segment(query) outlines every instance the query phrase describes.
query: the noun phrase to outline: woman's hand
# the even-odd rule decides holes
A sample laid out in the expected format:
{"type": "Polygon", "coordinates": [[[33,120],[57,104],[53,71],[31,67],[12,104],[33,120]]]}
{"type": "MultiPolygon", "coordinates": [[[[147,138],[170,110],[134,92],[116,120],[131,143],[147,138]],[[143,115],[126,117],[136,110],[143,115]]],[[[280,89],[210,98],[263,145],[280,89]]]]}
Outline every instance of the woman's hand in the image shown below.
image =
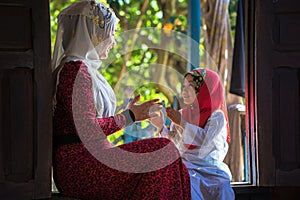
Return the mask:
{"type": "Polygon", "coordinates": [[[153,125],[156,127],[158,132],[160,133],[162,130],[164,126],[164,117],[162,111],[160,111],[158,116],[150,118],[149,120],[152,124],[153,125]]]}
{"type": "Polygon", "coordinates": [[[140,99],[140,94],[139,94],[128,104],[127,109],[129,109],[133,112],[135,117],[135,121],[140,121],[158,116],[158,112],[160,112],[162,108],[162,103],[157,101],[159,101],[159,99],[155,99],[147,101],[141,104],[137,104],[137,103],[140,99]]]}

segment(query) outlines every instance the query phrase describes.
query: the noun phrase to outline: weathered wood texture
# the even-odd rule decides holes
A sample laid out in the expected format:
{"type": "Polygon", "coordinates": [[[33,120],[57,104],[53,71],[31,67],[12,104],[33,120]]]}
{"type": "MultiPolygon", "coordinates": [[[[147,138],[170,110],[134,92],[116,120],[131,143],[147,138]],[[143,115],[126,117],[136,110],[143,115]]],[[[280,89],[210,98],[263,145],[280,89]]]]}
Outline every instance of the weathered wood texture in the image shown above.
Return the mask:
{"type": "Polygon", "coordinates": [[[49,0],[10,0],[10,1],[0,1],[0,22],[1,26],[0,35],[0,144],[0,199],[23,199],[46,198],[51,197],[51,179],[50,175],[51,171],[51,88],[50,49],[50,33],[49,10],[49,0]]]}

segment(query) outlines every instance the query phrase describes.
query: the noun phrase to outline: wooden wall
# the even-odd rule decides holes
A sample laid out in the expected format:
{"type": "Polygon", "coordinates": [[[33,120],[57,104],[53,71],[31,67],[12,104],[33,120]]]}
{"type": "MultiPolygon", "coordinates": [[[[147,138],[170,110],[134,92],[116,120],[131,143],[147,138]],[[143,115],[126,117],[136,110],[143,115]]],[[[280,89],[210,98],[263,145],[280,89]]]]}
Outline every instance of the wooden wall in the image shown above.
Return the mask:
{"type": "Polygon", "coordinates": [[[0,25],[1,23],[0,35],[0,139],[0,199],[26,199],[50,197],[51,147],[51,85],[50,54],[50,45],[49,0],[2,0],[0,3],[0,25]]]}

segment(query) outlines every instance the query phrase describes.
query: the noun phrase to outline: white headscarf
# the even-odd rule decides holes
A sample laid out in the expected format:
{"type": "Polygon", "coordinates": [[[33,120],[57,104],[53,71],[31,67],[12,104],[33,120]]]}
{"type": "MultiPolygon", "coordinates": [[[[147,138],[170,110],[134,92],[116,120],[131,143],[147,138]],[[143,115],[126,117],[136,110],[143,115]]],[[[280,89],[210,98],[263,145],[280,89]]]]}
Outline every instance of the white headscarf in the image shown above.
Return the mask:
{"type": "MultiPolygon", "coordinates": [[[[52,70],[56,72],[56,82],[55,89],[58,84],[60,71],[64,63],[73,60],[73,61],[80,60],[84,62],[88,68],[88,71],[92,77],[93,93],[95,105],[99,117],[108,117],[114,115],[116,107],[116,97],[111,87],[104,77],[97,71],[102,63],[99,56],[105,51],[107,46],[110,42],[111,36],[119,20],[113,11],[104,4],[91,0],[85,0],[73,4],[61,12],[58,17],[58,27],[54,52],[52,63],[52,70]]],[[[55,93],[54,95],[54,99],[55,100],[55,93]]]]}

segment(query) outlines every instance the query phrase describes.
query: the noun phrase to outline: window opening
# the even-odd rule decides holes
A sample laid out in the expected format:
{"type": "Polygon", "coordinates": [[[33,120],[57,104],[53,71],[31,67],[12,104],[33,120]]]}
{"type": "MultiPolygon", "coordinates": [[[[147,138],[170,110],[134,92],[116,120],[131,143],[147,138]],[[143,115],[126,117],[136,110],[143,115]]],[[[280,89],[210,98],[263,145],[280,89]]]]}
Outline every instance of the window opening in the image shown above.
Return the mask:
{"type": "MultiPolygon", "coordinates": [[[[241,27],[237,28],[239,22],[237,17],[241,17],[238,14],[239,0],[230,0],[228,4],[224,6],[227,9],[221,10],[222,6],[218,7],[211,7],[214,3],[208,5],[206,0],[201,1],[201,29],[200,45],[200,67],[213,66],[213,70],[219,72],[223,80],[226,91],[228,111],[233,125],[231,136],[231,142],[229,146],[229,152],[224,161],[228,164],[233,176],[232,185],[248,184],[251,183],[251,177],[249,149],[249,137],[247,136],[246,121],[245,79],[245,71],[235,74],[231,65],[235,63],[234,50],[239,42],[239,47],[242,53],[244,49],[239,40],[242,33],[241,27]],[[216,11],[221,19],[225,19],[225,24],[220,21],[208,21],[214,17],[208,17],[210,9],[221,9],[216,11]],[[238,81],[241,90],[236,91],[235,88],[230,88],[238,81]],[[214,68],[212,62],[217,62],[221,63],[218,68],[214,68]],[[234,84],[231,78],[238,78],[234,84]],[[218,55],[221,59],[217,60],[218,55]],[[214,39],[213,45],[211,39],[214,39]],[[219,52],[216,54],[211,52],[219,52]]],[[[150,1],[147,9],[143,11],[140,9],[143,2],[137,1],[128,1],[108,0],[103,2],[107,2],[115,10],[120,18],[124,20],[119,25],[116,35],[119,32],[135,28],[137,21],[142,23],[142,26],[151,27],[163,28],[166,35],[170,31],[179,31],[187,35],[187,24],[188,0],[176,0],[178,6],[166,5],[163,10],[159,2],[155,0],[150,1]],[[136,16],[136,19],[130,19],[130,16],[136,16]]],[[[161,57],[158,56],[148,48],[146,43],[140,50],[132,51],[131,56],[133,58],[126,61],[126,65],[129,69],[138,71],[138,66],[161,61],[161,57]]],[[[57,17],[58,13],[72,3],[79,0],[62,1],[50,0],[50,9],[52,50],[53,52],[57,25],[57,17]]],[[[163,91],[156,92],[156,85],[148,85],[146,89],[141,89],[141,93],[149,99],[158,97],[164,100],[164,103],[169,106],[179,107],[179,102],[174,95],[165,95],[164,88],[159,88],[163,91]]],[[[117,66],[121,66],[124,62],[124,56],[117,55],[118,59],[111,63],[115,67],[107,68],[102,72],[112,85],[118,85],[118,76],[109,75],[117,73],[112,70],[117,66]]],[[[168,58],[171,62],[165,62],[165,64],[175,66],[183,66],[176,69],[181,73],[185,72],[186,62],[174,55],[169,53],[168,58]]],[[[126,142],[124,138],[124,132],[120,132],[113,135],[108,139],[117,145],[126,142]]],[[[142,129],[151,128],[148,123],[143,123],[131,128],[142,129]]],[[[125,99],[119,96],[119,108],[121,108],[124,102],[130,100],[130,98],[125,99]]],[[[52,192],[57,190],[53,182],[52,192]]],[[[180,83],[175,87],[181,88],[180,83]]],[[[117,54],[117,49],[112,52],[117,54]]],[[[145,35],[140,36],[145,38],[145,35]]],[[[163,54],[166,52],[159,52],[163,54]]]]}

